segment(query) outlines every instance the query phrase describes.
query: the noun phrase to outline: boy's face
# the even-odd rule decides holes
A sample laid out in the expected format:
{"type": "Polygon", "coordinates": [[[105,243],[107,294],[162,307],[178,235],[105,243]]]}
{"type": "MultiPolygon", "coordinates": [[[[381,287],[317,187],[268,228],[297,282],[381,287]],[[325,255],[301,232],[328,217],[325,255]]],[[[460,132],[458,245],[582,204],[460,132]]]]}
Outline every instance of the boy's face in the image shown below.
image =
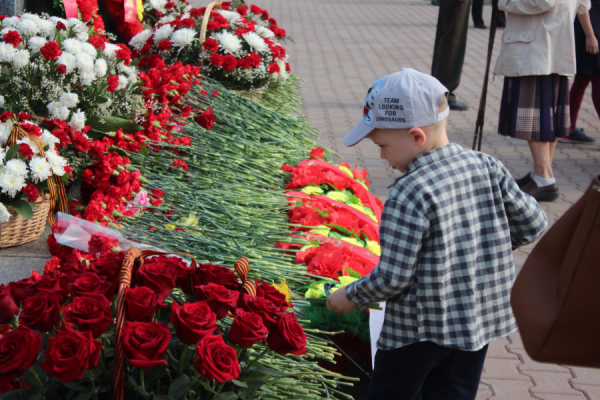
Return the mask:
{"type": "Polygon", "coordinates": [[[380,157],[388,162],[391,167],[404,173],[412,160],[423,152],[413,134],[409,134],[409,129],[374,129],[367,137],[371,139],[380,149],[380,157]]]}

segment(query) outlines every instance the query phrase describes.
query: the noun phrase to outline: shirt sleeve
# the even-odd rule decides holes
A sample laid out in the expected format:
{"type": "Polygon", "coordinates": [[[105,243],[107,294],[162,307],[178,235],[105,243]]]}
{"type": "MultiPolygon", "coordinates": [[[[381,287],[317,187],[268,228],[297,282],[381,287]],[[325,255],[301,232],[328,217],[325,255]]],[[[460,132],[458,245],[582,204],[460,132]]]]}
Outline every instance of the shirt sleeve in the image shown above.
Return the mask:
{"type": "Polygon", "coordinates": [[[508,170],[500,162],[499,181],[501,186],[503,199],[506,213],[508,220],[513,250],[536,240],[544,231],[548,223],[547,216],[534,198],[521,191],[508,170]]]}
{"type": "Polygon", "coordinates": [[[588,12],[590,10],[591,6],[591,1],[589,0],[581,0],[578,7],[577,14],[584,14],[588,12]]]}
{"type": "Polygon", "coordinates": [[[498,7],[499,9],[515,14],[520,14],[531,15],[540,14],[546,12],[554,7],[556,3],[556,0],[499,0],[498,7]]]}
{"type": "Polygon", "coordinates": [[[411,201],[405,201],[388,200],[383,211],[382,220],[380,228],[380,238],[382,253],[377,267],[368,275],[346,287],[345,292],[349,300],[357,306],[363,307],[371,303],[385,300],[397,296],[413,284],[417,262],[423,239],[429,227],[429,222],[423,210],[416,206],[419,202],[411,201]]]}

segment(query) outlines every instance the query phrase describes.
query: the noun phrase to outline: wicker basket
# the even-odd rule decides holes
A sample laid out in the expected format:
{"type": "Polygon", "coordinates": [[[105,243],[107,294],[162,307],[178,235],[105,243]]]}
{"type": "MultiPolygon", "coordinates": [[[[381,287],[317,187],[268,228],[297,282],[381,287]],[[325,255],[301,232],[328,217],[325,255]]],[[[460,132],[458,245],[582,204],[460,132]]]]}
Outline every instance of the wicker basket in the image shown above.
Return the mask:
{"type": "Polygon", "coordinates": [[[19,215],[11,206],[6,207],[11,215],[9,221],[0,225],[0,248],[15,246],[37,240],[41,235],[44,230],[50,207],[50,195],[47,193],[37,199],[34,207],[33,216],[30,220],[19,215]]]}

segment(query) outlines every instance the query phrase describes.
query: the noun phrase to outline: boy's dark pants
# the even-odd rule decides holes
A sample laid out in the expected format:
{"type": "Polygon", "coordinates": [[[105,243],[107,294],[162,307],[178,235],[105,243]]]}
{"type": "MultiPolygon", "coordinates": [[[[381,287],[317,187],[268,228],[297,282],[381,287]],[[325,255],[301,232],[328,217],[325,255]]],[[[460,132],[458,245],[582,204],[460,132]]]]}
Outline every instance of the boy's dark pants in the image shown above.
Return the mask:
{"type": "Polygon", "coordinates": [[[397,349],[386,351],[378,350],[375,359],[375,365],[369,390],[367,400],[413,400],[422,388],[422,400],[471,400],[476,398],[481,374],[488,347],[487,345],[479,351],[466,351],[453,349],[441,346],[431,342],[418,342],[397,349]]]}

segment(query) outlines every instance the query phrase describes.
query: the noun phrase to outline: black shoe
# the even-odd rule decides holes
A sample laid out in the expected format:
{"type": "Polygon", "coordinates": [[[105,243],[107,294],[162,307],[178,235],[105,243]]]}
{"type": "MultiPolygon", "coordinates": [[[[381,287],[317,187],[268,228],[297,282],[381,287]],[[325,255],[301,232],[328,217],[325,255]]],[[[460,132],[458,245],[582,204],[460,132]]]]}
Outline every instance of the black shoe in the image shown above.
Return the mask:
{"type": "Polygon", "coordinates": [[[474,27],[478,29],[487,29],[487,26],[484,24],[475,24],[474,27]]]}
{"type": "Polygon", "coordinates": [[[439,6],[439,0],[431,0],[431,5],[435,6],[439,6]]]}
{"type": "Polygon", "coordinates": [[[549,201],[553,201],[558,199],[560,193],[558,187],[556,183],[547,186],[539,187],[537,186],[536,182],[532,179],[529,183],[522,187],[522,191],[535,198],[537,202],[549,201]]]}
{"type": "Polygon", "coordinates": [[[504,29],[506,26],[506,24],[501,24],[499,23],[495,26],[499,29],[504,29]]]}
{"type": "Polygon", "coordinates": [[[461,111],[465,111],[469,109],[469,107],[467,103],[466,102],[458,101],[454,99],[453,101],[449,101],[449,104],[450,110],[461,111]]]}
{"type": "Polygon", "coordinates": [[[530,172],[523,177],[519,179],[514,180],[517,184],[519,188],[522,188],[531,181],[532,181],[532,177],[530,172]]]}
{"type": "Polygon", "coordinates": [[[585,134],[583,128],[577,128],[570,132],[568,137],[561,137],[557,140],[562,143],[573,143],[588,144],[596,142],[596,139],[589,136],[585,134]]]}

